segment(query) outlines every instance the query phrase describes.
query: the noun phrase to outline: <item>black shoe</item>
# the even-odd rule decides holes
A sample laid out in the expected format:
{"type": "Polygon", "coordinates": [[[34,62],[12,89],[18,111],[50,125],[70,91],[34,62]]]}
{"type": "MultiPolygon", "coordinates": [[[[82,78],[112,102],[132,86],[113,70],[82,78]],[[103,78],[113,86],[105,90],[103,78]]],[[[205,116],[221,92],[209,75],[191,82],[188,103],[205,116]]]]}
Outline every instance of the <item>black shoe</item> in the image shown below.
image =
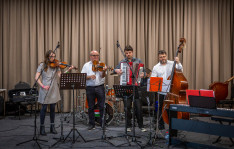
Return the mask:
{"type": "Polygon", "coordinates": [[[45,131],[45,126],[40,126],[40,135],[46,136],[47,135],[45,131]]]}
{"type": "Polygon", "coordinates": [[[51,124],[50,127],[50,133],[55,134],[57,134],[57,130],[56,132],[54,124],[51,124]]]}
{"type": "Polygon", "coordinates": [[[165,129],[164,125],[160,125],[158,126],[159,130],[161,130],[165,129]]]}
{"type": "Polygon", "coordinates": [[[92,130],[95,129],[95,125],[89,125],[88,130],[92,130]]]}

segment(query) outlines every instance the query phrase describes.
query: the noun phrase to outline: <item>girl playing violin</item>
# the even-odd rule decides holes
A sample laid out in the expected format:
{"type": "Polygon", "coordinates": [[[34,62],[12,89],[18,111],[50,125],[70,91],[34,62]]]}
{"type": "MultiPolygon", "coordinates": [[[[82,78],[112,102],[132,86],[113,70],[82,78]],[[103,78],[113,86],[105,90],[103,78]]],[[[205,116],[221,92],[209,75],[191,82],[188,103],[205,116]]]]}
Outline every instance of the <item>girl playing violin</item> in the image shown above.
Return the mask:
{"type": "MultiPolygon", "coordinates": [[[[59,67],[52,67],[51,68],[50,63],[53,63],[55,59],[55,54],[52,50],[48,50],[50,51],[47,51],[44,57],[44,62],[43,62],[38,66],[35,78],[40,87],[39,93],[38,102],[42,104],[41,110],[40,113],[40,134],[42,135],[46,135],[44,123],[47,106],[48,104],[50,107],[50,133],[56,134],[57,132],[55,129],[54,123],[55,117],[55,107],[56,103],[60,100],[60,95],[58,83],[61,73],[61,71],[59,67]],[[41,75],[42,81],[39,79],[38,79],[41,75]]],[[[72,65],[68,70],[70,70],[74,68],[72,65]]]]}

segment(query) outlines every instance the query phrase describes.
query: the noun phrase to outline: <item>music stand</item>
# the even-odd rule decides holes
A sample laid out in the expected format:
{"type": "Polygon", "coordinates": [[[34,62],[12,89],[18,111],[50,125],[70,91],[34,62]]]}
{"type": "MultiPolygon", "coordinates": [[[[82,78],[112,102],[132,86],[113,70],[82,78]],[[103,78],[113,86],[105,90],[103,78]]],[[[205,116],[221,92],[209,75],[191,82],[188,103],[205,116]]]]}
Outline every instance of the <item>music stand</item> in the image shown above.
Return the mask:
{"type": "MultiPolygon", "coordinates": [[[[162,77],[152,77],[148,80],[147,85],[147,91],[150,92],[160,92],[162,91],[162,87],[163,79],[162,77]]],[[[153,146],[153,143],[155,140],[153,142],[152,137],[152,118],[150,116],[150,110],[149,105],[150,107],[150,101],[149,101],[147,96],[148,104],[148,109],[150,121],[150,133],[149,131],[150,135],[149,133],[150,138],[145,147],[149,146],[153,146]]],[[[157,124],[156,129],[156,131],[155,136],[156,136],[158,132],[159,114],[159,99],[158,97],[158,101],[157,105],[158,103],[157,108],[158,106],[157,113],[157,118],[156,122],[157,120],[156,126],[157,124]]],[[[153,104],[154,106],[155,108],[155,99],[153,104]]]]}
{"type": "MultiPolygon", "coordinates": [[[[131,137],[136,137],[128,134],[127,133],[127,105],[126,103],[129,97],[130,98],[133,94],[133,86],[127,86],[117,85],[113,85],[115,93],[115,96],[118,98],[123,98],[125,103],[124,105],[125,117],[125,134],[121,136],[117,136],[120,137],[125,137],[125,138],[128,142],[123,144],[117,145],[119,146],[123,146],[121,145],[128,144],[130,147],[131,145],[128,138],[131,137]]],[[[135,141],[138,145],[139,145],[137,141],[135,141]]],[[[136,89],[135,93],[137,91],[136,89]]]]}
{"type": "Polygon", "coordinates": [[[74,89],[85,89],[86,87],[86,78],[87,74],[85,73],[63,73],[62,75],[61,73],[60,84],[60,89],[63,90],[68,90],[72,89],[73,91],[73,127],[65,138],[64,140],[59,140],[58,142],[62,141],[65,142],[66,140],[73,131],[73,136],[72,143],[75,143],[79,136],[81,137],[84,142],[86,142],[86,141],[83,137],[75,127],[75,110],[74,93],[74,89]],[[78,137],[76,139],[75,136],[76,131],[78,133],[78,137]]]}

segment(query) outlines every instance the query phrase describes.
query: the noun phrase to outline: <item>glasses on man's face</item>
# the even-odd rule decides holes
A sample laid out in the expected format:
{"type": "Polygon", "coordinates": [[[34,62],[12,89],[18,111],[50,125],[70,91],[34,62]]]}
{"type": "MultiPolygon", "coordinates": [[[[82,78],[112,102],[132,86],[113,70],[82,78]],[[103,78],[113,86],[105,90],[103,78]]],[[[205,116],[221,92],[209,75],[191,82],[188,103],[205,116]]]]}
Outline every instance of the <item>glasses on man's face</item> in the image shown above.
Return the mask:
{"type": "Polygon", "coordinates": [[[161,56],[158,58],[166,58],[166,56],[161,56]]]}
{"type": "Polygon", "coordinates": [[[49,56],[49,58],[55,58],[57,56],[49,56]]]}
{"type": "Polygon", "coordinates": [[[100,56],[98,55],[92,55],[90,56],[96,57],[100,56]]]}

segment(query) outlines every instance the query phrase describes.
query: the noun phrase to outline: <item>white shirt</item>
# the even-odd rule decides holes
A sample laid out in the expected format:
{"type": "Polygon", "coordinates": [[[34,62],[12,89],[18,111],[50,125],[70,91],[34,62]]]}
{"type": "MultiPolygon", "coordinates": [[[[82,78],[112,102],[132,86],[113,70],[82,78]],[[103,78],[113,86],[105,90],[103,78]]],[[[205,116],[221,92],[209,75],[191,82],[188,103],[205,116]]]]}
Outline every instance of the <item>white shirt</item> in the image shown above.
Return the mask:
{"type": "MultiPolygon", "coordinates": [[[[162,65],[160,62],[154,66],[152,72],[151,77],[161,77],[164,79],[162,80],[167,80],[167,78],[171,75],[172,69],[174,62],[174,61],[167,60],[167,61],[166,65],[162,65]]],[[[177,64],[176,65],[176,69],[183,71],[183,67],[181,63],[177,64]]],[[[160,94],[164,94],[166,93],[162,93],[160,94]]]]}
{"type": "Polygon", "coordinates": [[[87,73],[87,76],[95,75],[96,77],[97,78],[93,80],[93,79],[86,80],[86,86],[97,86],[101,85],[105,83],[105,77],[103,78],[101,77],[103,72],[97,71],[98,72],[93,72],[92,69],[92,62],[90,61],[86,63],[85,63],[82,69],[81,73],[87,73]]]}

